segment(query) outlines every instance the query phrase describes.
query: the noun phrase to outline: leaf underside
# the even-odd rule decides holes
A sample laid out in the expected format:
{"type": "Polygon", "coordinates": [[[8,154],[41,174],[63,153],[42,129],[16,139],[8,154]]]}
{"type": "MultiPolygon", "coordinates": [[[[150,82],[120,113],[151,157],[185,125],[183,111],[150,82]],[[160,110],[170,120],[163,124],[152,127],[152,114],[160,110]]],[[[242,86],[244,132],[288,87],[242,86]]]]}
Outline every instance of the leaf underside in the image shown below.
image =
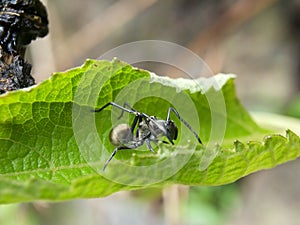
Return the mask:
{"type": "Polygon", "coordinates": [[[230,75],[218,75],[212,78],[202,78],[196,81],[159,77],[146,71],[134,68],[118,60],[110,61],[87,60],[82,67],[55,74],[49,79],[30,89],[11,92],[0,97],[0,203],[7,203],[40,200],[62,200],[106,196],[118,191],[144,188],[154,186],[158,187],[170,184],[203,185],[215,186],[233,182],[251,173],[264,169],[269,169],[300,156],[300,138],[288,129],[285,136],[279,135],[258,126],[236,98],[234,87],[234,77],[230,75]],[[120,110],[110,107],[99,113],[91,113],[92,109],[100,107],[111,101],[117,101],[121,106],[126,100],[140,111],[165,119],[169,107],[174,106],[200,135],[204,145],[198,144],[192,133],[172,115],[179,128],[179,137],[174,146],[162,144],[155,146],[156,155],[146,149],[120,151],[112,161],[105,172],[101,171],[103,164],[114,148],[110,143],[108,138],[111,127],[121,122],[130,123],[133,119],[132,115],[126,115],[119,121],[120,110]],[[212,79],[217,86],[212,85],[212,79]],[[139,167],[139,173],[134,169],[139,167]]]}

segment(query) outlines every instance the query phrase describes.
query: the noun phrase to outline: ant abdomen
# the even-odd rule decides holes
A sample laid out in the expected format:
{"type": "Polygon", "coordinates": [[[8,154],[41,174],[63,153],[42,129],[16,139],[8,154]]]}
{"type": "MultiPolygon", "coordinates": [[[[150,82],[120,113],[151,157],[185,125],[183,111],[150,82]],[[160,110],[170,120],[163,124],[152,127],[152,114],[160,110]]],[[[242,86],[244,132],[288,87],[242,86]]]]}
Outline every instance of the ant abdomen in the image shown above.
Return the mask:
{"type": "Polygon", "coordinates": [[[111,129],[109,137],[110,139],[111,144],[112,144],[115,146],[119,146],[123,144],[129,144],[127,143],[133,140],[133,134],[132,134],[130,126],[127,124],[120,124],[111,129]]]}

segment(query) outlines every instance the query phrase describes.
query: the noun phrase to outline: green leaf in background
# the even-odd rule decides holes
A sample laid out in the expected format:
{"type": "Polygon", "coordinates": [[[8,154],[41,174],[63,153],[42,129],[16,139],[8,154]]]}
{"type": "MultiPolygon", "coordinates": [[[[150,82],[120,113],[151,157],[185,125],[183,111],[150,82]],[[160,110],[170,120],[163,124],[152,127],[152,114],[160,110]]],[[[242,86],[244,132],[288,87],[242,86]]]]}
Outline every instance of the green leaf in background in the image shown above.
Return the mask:
{"type": "Polygon", "coordinates": [[[291,116],[295,117],[300,118],[300,96],[297,96],[291,103],[287,108],[287,109],[286,113],[290,116],[291,116]]]}
{"type": "Polygon", "coordinates": [[[64,200],[69,199],[106,196],[117,191],[135,189],[172,184],[203,185],[220,185],[232,182],[253,172],[269,168],[300,157],[300,138],[289,129],[284,137],[259,127],[251,118],[235,96],[234,76],[221,74],[211,78],[202,78],[198,80],[176,79],[160,77],[146,71],[134,68],[120,61],[102,61],[88,60],[83,66],[63,73],[57,73],[43,83],[29,89],[8,93],[0,97],[0,203],[7,203],[40,200],[64,200]],[[100,107],[110,101],[115,101],[121,104],[128,102],[138,110],[165,119],[168,107],[174,106],[200,135],[204,145],[199,145],[192,133],[173,116],[172,117],[179,128],[179,137],[174,146],[161,144],[154,148],[158,154],[153,154],[146,149],[119,151],[105,172],[101,171],[103,164],[114,148],[109,142],[108,138],[111,127],[121,123],[131,123],[133,116],[125,114],[119,121],[120,110],[110,107],[99,113],[92,113],[91,109],[100,107]]]}

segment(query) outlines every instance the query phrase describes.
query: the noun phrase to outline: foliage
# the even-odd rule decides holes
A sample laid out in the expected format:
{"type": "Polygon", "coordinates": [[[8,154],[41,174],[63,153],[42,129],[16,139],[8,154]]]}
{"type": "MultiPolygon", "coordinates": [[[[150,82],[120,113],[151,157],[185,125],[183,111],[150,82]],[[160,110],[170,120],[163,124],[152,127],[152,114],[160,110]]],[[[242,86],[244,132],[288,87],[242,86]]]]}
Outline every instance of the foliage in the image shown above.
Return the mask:
{"type": "Polygon", "coordinates": [[[236,97],[234,87],[234,75],[218,75],[212,78],[202,78],[196,81],[159,77],[146,71],[134,68],[117,60],[111,62],[103,61],[87,60],[83,66],[63,73],[56,73],[49,79],[33,88],[11,92],[0,96],[0,203],[6,203],[39,200],[59,200],[105,196],[118,191],[144,188],[152,186],[161,186],[170,184],[203,185],[220,185],[233,182],[251,173],[272,167],[297,158],[300,154],[300,138],[290,130],[283,136],[262,128],[255,123],[236,97]],[[126,100],[137,109],[151,115],[165,118],[169,106],[173,105],[200,135],[204,145],[199,145],[191,132],[173,117],[179,128],[179,138],[174,146],[162,144],[155,148],[157,154],[153,154],[146,149],[119,151],[105,172],[101,171],[104,162],[114,148],[109,142],[108,137],[111,127],[122,122],[130,123],[133,117],[126,115],[119,121],[120,110],[110,107],[99,113],[93,114],[90,110],[101,106],[110,101],[116,101],[121,104],[126,100]]]}

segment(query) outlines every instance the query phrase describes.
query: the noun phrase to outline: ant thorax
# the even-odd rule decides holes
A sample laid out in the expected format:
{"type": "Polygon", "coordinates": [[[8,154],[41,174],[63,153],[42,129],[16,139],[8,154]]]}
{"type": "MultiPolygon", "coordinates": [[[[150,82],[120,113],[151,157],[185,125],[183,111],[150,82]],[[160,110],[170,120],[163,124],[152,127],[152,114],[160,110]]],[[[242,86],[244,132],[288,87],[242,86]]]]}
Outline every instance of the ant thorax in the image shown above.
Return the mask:
{"type": "Polygon", "coordinates": [[[149,120],[147,125],[148,129],[155,138],[162,137],[160,136],[165,136],[166,132],[167,132],[166,121],[164,120],[157,120],[156,117],[153,117],[152,120],[149,120]]]}
{"type": "Polygon", "coordinates": [[[144,138],[151,135],[151,132],[146,122],[145,121],[141,121],[138,126],[137,132],[136,134],[136,138],[139,140],[141,140],[146,139],[144,138]]]}

